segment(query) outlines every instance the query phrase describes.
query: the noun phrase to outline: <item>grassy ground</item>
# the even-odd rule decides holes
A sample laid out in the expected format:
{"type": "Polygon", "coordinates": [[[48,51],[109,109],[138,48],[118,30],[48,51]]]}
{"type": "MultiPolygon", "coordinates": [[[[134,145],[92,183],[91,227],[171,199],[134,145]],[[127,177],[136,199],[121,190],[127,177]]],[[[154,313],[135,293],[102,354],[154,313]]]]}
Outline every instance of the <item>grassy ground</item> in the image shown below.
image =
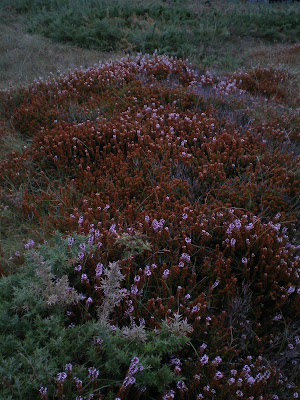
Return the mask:
{"type": "MultiPolygon", "coordinates": [[[[255,62],[255,53],[257,48],[264,48],[268,53],[282,44],[294,44],[300,41],[300,7],[298,3],[278,4],[255,4],[239,1],[170,1],[136,1],[120,0],[113,2],[102,0],[84,0],[52,1],[36,0],[31,1],[21,0],[2,0],[2,8],[0,5],[0,21],[7,21],[7,15],[12,20],[18,20],[26,32],[39,33],[60,43],[67,43],[85,48],[106,51],[119,51],[133,54],[137,52],[152,53],[157,49],[159,53],[188,58],[193,62],[204,67],[222,70],[233,70],[243,66],[255,62]]],[[[34,55],[47,49],[49,42],[40,42],[37,36],[24,36],[25,45],[31,40],[33,48],[27,51],[23,64],[27,64],[32,50],[34,55]]],[[[23,74],[24,65],[20,65],[17,75],[23,74]]],[[[59,47],[53,50],[60,54],[63,48],[59,47]]],[[[12,60],[4,57],[4,65],[12,60]]],[[[69,60],[71,67],[77,60],[69,60]]],[[[68,65],[68,57],[66,57],[64,66],[68,65]]],[[[55,61],[53,67],[59,64],[59,60],[55,61]]],[[[5,30],[2,38],[5,43],[5,30]]],[[[83,58],[88,53],[82,53],[83,58]]],[[[8,33],[14,35],[13,31],[8,33]]]]}
{"type": "Polygon", "coordinates": [[[55,73],[59,70],[62,72],[66,72],[82,65],[85,68],[96,63],[100,60],[105,61],[112,58],[122,57],[123,52],[106,53],[101,51],[82,49],[78,47],[56,43],[38,34],[28,33],[24,24],[21,19],[11,21],[7,24],[2,22],[0,26],[0,90],[8,88],[11,82],[13,86],[26,85],[40,77],[47,78],[50,72],[55,73]]]}

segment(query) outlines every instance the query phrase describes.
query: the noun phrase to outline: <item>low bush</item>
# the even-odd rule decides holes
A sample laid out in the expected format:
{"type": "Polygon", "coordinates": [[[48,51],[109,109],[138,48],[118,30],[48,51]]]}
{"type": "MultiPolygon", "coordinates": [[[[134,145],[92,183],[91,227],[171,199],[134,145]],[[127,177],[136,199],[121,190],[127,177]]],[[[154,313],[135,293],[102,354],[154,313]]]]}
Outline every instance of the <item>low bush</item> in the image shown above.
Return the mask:
{"type": "Polygon", "coordinates": [[[299,279],[296,234],[299,185],[298,163],[289,146],[297,146],[297,134],[286,136],[284,129],[272,122],[261,123],[252,116],[251,107],[275,109],[283,97],[272,90],[267,101],[251,72],[220,78],[209,73],[197,74],[187,62],[155,54],[130,58],[35,82],[27,88],[2,92],[4,125],[9,123],[19,134],[31,139],[31,144],[21,152],[12,154],[0,164],[1,191],[14,196],[14,190],[20,192],[16,209],[37,225],[42,224],[48,234],[36,244],[32,240],[25,244],[26,251],[14,254],[11,260],[15,273],[0,279],[1,369],[1,395],[6,398],[111,399],[255,399],[298,398],[297,361],[299,354],[299,328],[296,322],[299,315],[299,279]]]}

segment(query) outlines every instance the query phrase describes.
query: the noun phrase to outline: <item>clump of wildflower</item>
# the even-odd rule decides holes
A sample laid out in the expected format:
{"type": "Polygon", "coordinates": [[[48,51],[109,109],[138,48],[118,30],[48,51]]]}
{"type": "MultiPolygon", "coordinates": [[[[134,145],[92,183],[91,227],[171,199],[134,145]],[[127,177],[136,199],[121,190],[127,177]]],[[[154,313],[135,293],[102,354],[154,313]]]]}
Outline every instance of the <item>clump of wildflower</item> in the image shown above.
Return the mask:
{"type": "Polygon", "coordinates": [[[95,381],[98,378],[99,374],[99,370],[97,370],[97,369],[93,367],[89,367],[88,370],[89,378],[91,381],[95,381]]]}
{"type": "Polygon", "coordinates": [[[118,394],[119,397],[122,398],[129,388],[136,383],[136,379],[135,376],[137,372],[142,371],[143,371],[143,367],[140,363],[140,361],[138,357],[134,357],[131,361],[130,365],[125,378],[121,387],[118,394]]]}
{"type": "Polygon", "coordinates": [[[32,249],[34,247],[35,243],[32,239],[29,239],[27,243],[24,245],[25,249],[32,249]]]}
{"type": "Polygon", "coordinates": [[[45,387],[41,386],[39,390],[39,391],[41,395],[41,400],[47,400],[47,387],[45,387]]]}

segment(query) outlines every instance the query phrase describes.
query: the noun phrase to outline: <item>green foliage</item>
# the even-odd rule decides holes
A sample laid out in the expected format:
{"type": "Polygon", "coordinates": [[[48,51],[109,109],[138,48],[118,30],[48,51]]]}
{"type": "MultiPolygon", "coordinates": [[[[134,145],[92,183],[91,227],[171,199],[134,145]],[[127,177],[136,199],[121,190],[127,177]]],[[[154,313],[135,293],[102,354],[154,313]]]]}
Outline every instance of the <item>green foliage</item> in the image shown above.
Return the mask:
{"type": "Polygon", "coordinates": [[[170,4],[159,2],[119,0],[115,2],[110,2],[106,0],[53,0],[49,1],[41,0],[15,0],[9,3],[9,7],[20,13],[26,13],[30,31],[40,33],[57,41],[71,43],[79,46],[107,51],[116,50],[122,50],[134,52],[152,52],[157,49],[161,53],[182,57],[190,57],[196,61],[207,57],[210,53],[212,48],[222,53],[223,47],[242,38],[252,38],[270,42],[298,42],[300,37],[299,5],[291,4],[253,4],[237,2],[214,2],[205,4],[201,2],[196,5],[191,2],[175,1],[170,4]]]}
{"type": "MultiPolygon", "coordinates": [[[[67,273],[71,286],[74,282],[70,260],[79,252],[79,243],[85,243],[88,249],[87,236],[73,234],[75,241],[71,249],[68,243],[60,234],[56,234],[50,244],[42,244],[38,250],[27,250],[25,262],[18,273],[0,279],[0,398],[7,399],[11,398],[34,399],[40,398],[38,390],[41,385],[48,387],[48,396],[54,396],[57,390],[55,376],[64,369],[64,364],[73,363],[73,374],[86,383],[86,391],[89,387],[87,368],[92,366],[100,370],[99,387],[116,394],[124,379],[132,358],[137,356],[145,369],[136,376],[138,387],[146,386],[154,393],[162,391],[169,383],[178,380],[168,365],[169,358],[186,343],[188,339],[170,331],[167,325],[163,324],[162,330],[156,333],[145,330],[145,340],[141,341],[125,337],[119,328],[114,331],[102,325],[94,319],[80,323],[75,326],[71,325],[66,312],[68,307],[63,304],[48,305],[45,301],[45,283],[38,272],[42,268],[59,278],[67,273]],[[94,338],[102,339],[101,352],[97,351],[94,338]]],[[[68,399],[75,398],[74,385],[67,381],[64,389],[68,399]]],[[[141,247],[146,244],[141,242],[141,247]]]]}
{"type": "Polygon", "coordinates": [[[142,254],[144,251],[148,251],[151,250],[151,246],[149,242],[148,241],[144,239],[140,233],[136,232],[133,236],[124,234],[120,235],[115,242],[115,244],[117,244],[121,245],[125,247],[123,256],[125,259],[130,257],[136,255],[142,254]]]}

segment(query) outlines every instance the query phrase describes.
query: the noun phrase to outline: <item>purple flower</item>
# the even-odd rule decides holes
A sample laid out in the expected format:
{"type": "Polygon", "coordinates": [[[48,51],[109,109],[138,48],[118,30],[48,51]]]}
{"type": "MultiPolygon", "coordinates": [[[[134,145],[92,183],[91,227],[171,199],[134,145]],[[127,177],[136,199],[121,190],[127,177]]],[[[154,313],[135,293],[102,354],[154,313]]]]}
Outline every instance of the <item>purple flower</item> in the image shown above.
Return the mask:
{"type": "Polygon", "coordinates": [[[191,238],[187,237],[185,238],[185,242],[189,244],[190,242],[191,244],[191,238]]]}
{"type": "Polygon", "coordinates": [[[126,378],[124,380],[123,384],[124,388],[125,388],[134,384],[136,381],[135,377],[131,376],[126,376],[126,378]]]}
{"type": "Polygon", "coordinates": [[[116,224],[114,224],[110,227],[109,232],[116,235],[117,233],[116,229],[114,228],[116,228],[116,224]]]}
{"type": "Polygon", "coordinates": [[[88,368],[89,377],[91,381],[95,381],[98,377],[99,376],[99,372],[96,368],[92,367],[88,368]]]}
{"type": "Polygon", "coordinates": [[[213,365],[217,365],[221,363],[222,362],[222,358],[219,356],[217,356],[212,362],[213,365]]]}
{"type": "Polygon", "coordinates": [[[82,274],[81,277],[81,282],[88,282],[89,281],[88,278],[86,274],[82,274]]]}
{"type": "Polygon", "coordinates": [[[182,253],[180,258],[185,261],[190,262],[190,258],[189,254],[186,253],[182,253]]]}
{"type": "Polygon", "coordinates": [[[75,239],[72,237],[68,237],[68,245],[71,247],[73,244],[75,239]]]}
{"type": "Polygon", "coordinates": [[[76,389],[79,390],[82,388],[82,382],[79,378],[75,377],[73,379],[76,384],[76,389]]]}
{"type": "Polygon", "coordinates": [[[282,315],[280,314],[276,315],[273,319],[274,321],[278,321],[282,319],[282,315]]]}
{"type": "Polygon", "coordinates": [[[236,243],[236,241],[233,237],[230,241],[231,246],[234,247],[236,243]]]}
{"type": "Polygon", "coordinates": [[[174,365],[179,366],[181,365],[181,363],[180,359],[176,358],[172,358],[170,362],[172,366],[174,363],[174,365]]]}
{"type": "Polygon", "coordinates": [[[81,271],[82,269],[82,267],[79,263],[74,269],[77,271],[81,271]]]}
{"type": "Polygon", "coordinates": [[[187,388],[184,382],[185,381],[178,381],[176,387],[177,385],[177,387],[180,391],[185,390],[187,390],[187,388]]]}
{"type": "Polygon", "coordinates": [[[87,301],[86,299],[86,304],[89,305],[93,303],[93,299],[90,297],[88,297],[87,301]]]}
{"type": "Polygon", "coordinates": [[[146,276],[150,276],[152,273],[149,266],[148,265],[146,266],[144,271],[146,276]]]}
{"type": "Polygon", "coordinates": [[[67,376],[68,375],[64,372],[60,372],[62,373],[58,373],[57,376],[57,380],[61,383],[62,383],[66,380],[67,376]]]}
{"type": "Polygon", "coordinates": [[[290,286],[287,291],[288,296],[289,295],[295,292],[295,287],[294,286],[290,286]]]}
{"type": "Polygon", "coordinates": [[[39,390],[40,394],[42,395],[46,395],[47,393],[47,387],[45,387],[41,386],[39,390]]]}
{"type": "Polygon", "coordinates": [[[83,216],[80,216],[78,220],[78,223],[79,225],[82,224],[83,220],[84,220],[83,216]]]}
{"type": "Polygon", "coordinates": [[[168,391],[168,392],[164,394],[163,399],[164,400],[173,400],[175,396],[175,394],[174,390],[172,390],[168,391]]]}
{"type": "Polygon", "coordinates": [[[35,243],[32,239],[29,239],[27,244],[24,245],[25,249],[27,249],[27,250],[34,247],[35,243]]]}
{"type": "Polygon", "coordinates": [[[249,373],[251,371],[251,367],[250,369],[249,365],[245,364],[247,365],[244,365],[243,370],[244,371],[247,373],[249,373]]]}
{"type": "Polygon", "coordinates": [[[139,282],[140,280],[140,276],[138,275],[137,274],[134,278],[134,282],[139,282]]]}
{"type": "Polygon", "coordinates": [[[169,269],[165,269],[163,273],[163,279],[165,279],[169,276],[170,272],[169,269]]]}
{"type": "Polygon", "coordinates": [[[226,233],[231,234],[233,229],[235,228],[235,224],[231,223],[232,224],[229,224],[228,228],[226,232],[226,233]]]}
{"type": "Polygon", "coordinates": [[[178,265],[178,267],[183,268],[185,266],[183,261],[180,261],[178,265]]]}
{"type": "Polygon", "coordinates": [[[128,300],[128,307],[126,311],[125,309],[125,315],[130,315],[134,310],[134,308],[132,304],[132,300],[128,300]]]}
{"type": "Polygon", "coordinates": [[[201,364],[204,365],[208,363],[209,358],[205,353],[205,356],[204,354],[200,360],[201,364]]]}
{"type": "Polygon", "coordinates": [[[103,272],[103,265],[102,263],[98,263],[96,267],[96,278],[100,278],[103,272]]]}
{"type": "Polygon", "coordinates": [[[241,221],[238,219],[237,218],[234,222],[235,226],[238,230],[241,228],[241,221]]]}
{"type": "Polygon", "coordinates": [[[150,218],[147,214],[145,217],[145,222],[149,223],[150,218]]]}
{"type": "Polygon", "coordinates": [[[194,305],[191,311],[191,313],[195,313],[199,311],[200,311],[200,309],[199,305],[195,305],[195,307],[194,305]]]}
{"type": "Polygon", "coordinates": [[[247,264],[248,260],[246,257],[243,257],[241,261],[242,261],[243,264],[247,264]]]}
{"type": "Polygon", "coordinates": [[[165,222],[165,220],[164,219],[160,219],[159,223],[155,218],[152,222],[152,226],[154,230],[154,231],[158,231],[157,230],[162,228],[165,222]]]}
{"type": "Polygon", "coordinates": [[[131,293],[136,296],[137,295],[139,291],[136,285],[131,285],[131,293]]]}
{"type": "Polygon", "coordinates": [[[185,220],[188,218],[188,215],[185,213],[182,214],[182,219],[185,220]]]}
{"type": "Polygon", "coordinates": [[[223,378],[223,373],[221,371],[217,371],[215,374],[215,379],[219,379],[223,378]]]}
{"type": "Polygon", "coordinates": [[[218,280],[216,280],[212,286],[212,289],[216,288],[219,284],[221,282],[218,280]]]}
{"type": "Polygon", "coordinates": [[[249,376],[247,379],[247,383],[249,383],[249,385],[253,385],[255,382],[255,378],[253,376],[249,376]]]}
{"type": "Polygon", "coordinates": [[[86,255],[82,252],[78,253],[78,256],[79,260],[83,260],[85,256],[86,255]]]}
{"type": "Polygon", "coordinates": [[[65,369],[67,373],[71,373],[72,371],[73,366],[71,365],[73,364],[69,363],[65,365],[65,369]]]}
{"type": "Polygon", "coordinates": [[[98,337],[94,337],[94,344],[98,346],[101,346],[103,344],[103,340],[98,337]]]}
{"type": "Polygon", "coordinates": [[[249,223],[246,227],[247,232],[248,231],[254,228],[254,227],[253,223],[249,223]]]}
{"type": "Polygon", "coordinates": [[[79,248],[83,251],[81,252],[85,252],[86,247],[85,243],[80,243],[79,248]]]}

